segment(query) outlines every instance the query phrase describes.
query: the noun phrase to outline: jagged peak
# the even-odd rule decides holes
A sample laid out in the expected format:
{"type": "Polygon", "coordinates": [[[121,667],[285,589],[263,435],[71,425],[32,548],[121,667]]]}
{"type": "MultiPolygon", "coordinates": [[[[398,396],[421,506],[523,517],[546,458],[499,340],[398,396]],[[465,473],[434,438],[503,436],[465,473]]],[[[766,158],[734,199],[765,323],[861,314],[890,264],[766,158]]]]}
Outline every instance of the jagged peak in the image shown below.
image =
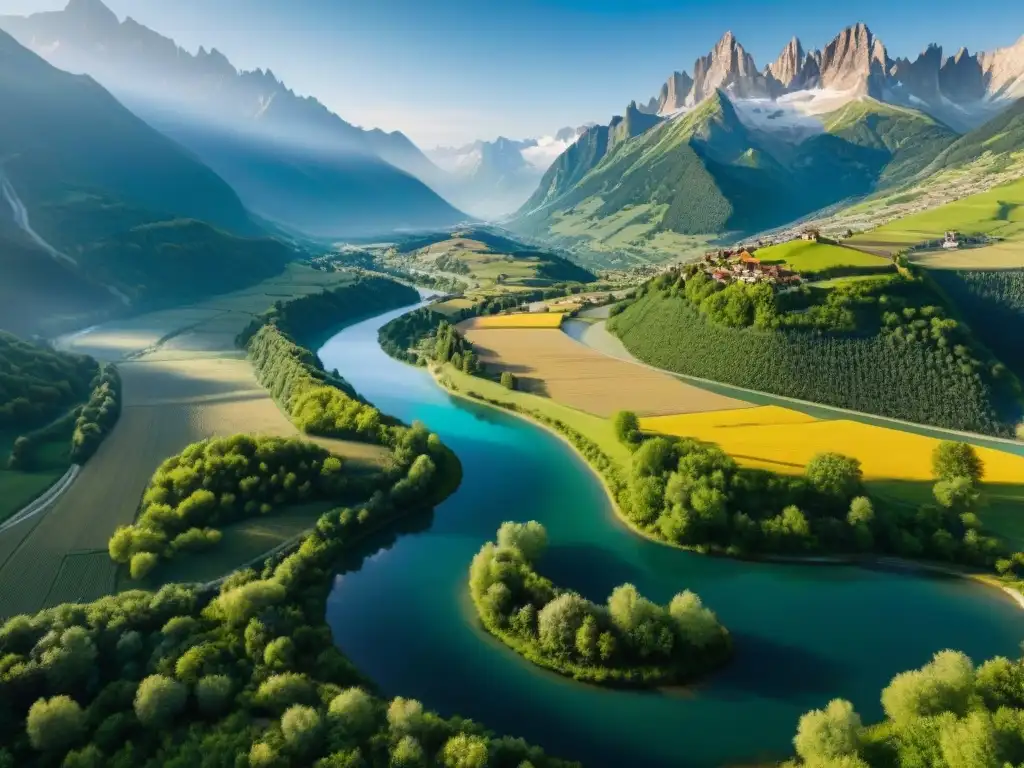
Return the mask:
{"type": "Polygon", "coordinates": [[[87,17],[91,20],[117,24],[120,23],[116,14],[100,0],[69,0],[65,8],[66,13],[80,17],[87,17]]]}

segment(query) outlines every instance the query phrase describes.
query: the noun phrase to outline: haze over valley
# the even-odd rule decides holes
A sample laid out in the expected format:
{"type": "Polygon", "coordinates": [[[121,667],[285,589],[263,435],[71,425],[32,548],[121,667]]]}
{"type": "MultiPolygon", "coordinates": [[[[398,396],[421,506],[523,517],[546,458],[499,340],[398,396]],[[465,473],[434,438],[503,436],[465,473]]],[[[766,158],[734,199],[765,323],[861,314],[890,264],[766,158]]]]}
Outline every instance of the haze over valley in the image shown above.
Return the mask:
{"type": "Polygon", "coordinates": [[[1006,0],[968,8],[949,0],[863,1],[855,11],[817,4],[600,1],[283,3],[267,0],[0,0],[0,767],[379,768],[1003,768],[1024,765],[1024,35],[1024,9],[1006,0]]]}

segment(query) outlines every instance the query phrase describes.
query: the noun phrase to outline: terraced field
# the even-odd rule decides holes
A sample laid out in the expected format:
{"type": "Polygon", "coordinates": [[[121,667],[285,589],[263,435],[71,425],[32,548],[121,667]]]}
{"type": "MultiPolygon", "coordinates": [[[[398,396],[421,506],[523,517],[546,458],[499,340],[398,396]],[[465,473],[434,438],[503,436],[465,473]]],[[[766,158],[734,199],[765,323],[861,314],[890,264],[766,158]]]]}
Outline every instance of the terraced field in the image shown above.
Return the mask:
{"type": "MultiPolygon", "coordinates": [[[[582,345],[558,330],[538,328],[480,327],[468,320],[460,328],[490,370],[511,372],[517,377],[520,390],[548,397],[560,403],[585,412],[607,417],[620,410],[633,410],[641,414],[687,413],[749,407],[747,403],[690,386],[670,376],[636,364],[612,358],[582,345]]],[[[560,314],[536,316],[560,319],[560,314]]]]}

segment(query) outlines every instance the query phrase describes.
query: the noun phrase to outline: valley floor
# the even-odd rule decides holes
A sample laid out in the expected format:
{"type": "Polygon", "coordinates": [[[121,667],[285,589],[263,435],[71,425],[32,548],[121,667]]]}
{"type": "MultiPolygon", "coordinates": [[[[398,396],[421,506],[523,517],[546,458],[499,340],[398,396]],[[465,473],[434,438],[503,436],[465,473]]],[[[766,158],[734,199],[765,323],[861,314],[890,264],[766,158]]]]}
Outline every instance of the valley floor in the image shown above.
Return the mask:
{"type": "MultiPolygon", "coordinates": [[[[249,362],[234,345],[235,337],[253,317],[277,300],[321,290],[331,276],[335,285],[349,278],[291,268],[288,282],[278,278],[242,292],[212,299],[200,305],[146,315],[120,323],[110,323],[60,340],[61,347],[118,363],[123,385],[123,410],[118,424],[72,485],[48,511],[0,533],[0,617],[33,612],[62,602],[92,600],[116,590],[117,567],[107,555],[107,542],[117,526],[131,523],[150,477],[163,460],[195,441],[245,432],[289,438],[299,433],[256,379],[249,362]]],[[[317,438],[318,443],[355,463],[380,463],[387,453],[380,447],[317,438]]],[[[309,516],[296,516],[295,527],[273,525],[269,539],[279,543],[308,525],[309,516]]]]}

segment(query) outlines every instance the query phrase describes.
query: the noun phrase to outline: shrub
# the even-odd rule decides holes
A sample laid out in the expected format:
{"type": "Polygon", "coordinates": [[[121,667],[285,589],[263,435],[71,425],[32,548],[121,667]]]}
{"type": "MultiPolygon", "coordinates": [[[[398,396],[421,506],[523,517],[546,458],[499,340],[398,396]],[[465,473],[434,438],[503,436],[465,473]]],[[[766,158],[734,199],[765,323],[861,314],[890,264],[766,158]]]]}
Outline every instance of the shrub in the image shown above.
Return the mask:
{"type": "Polygon", "coordinates": [[[152,675],[141,682],[135,697],[134,708],[139,721],[148,726],[155,728],[166,726],[180,713],[184,710],[187,700],[188,692],[186,687],[180,683],[162,675],[152,675]]]}
{"type": "Polygon", "coordinates": [[[29,710],[26,722],[26,730],[32,747],[39,751],[60,753],[77,743],[83,736],[85,728],[85,714],[77,702],[67,696],[57,696],[50,699],[38,699],[29,710]]]}

